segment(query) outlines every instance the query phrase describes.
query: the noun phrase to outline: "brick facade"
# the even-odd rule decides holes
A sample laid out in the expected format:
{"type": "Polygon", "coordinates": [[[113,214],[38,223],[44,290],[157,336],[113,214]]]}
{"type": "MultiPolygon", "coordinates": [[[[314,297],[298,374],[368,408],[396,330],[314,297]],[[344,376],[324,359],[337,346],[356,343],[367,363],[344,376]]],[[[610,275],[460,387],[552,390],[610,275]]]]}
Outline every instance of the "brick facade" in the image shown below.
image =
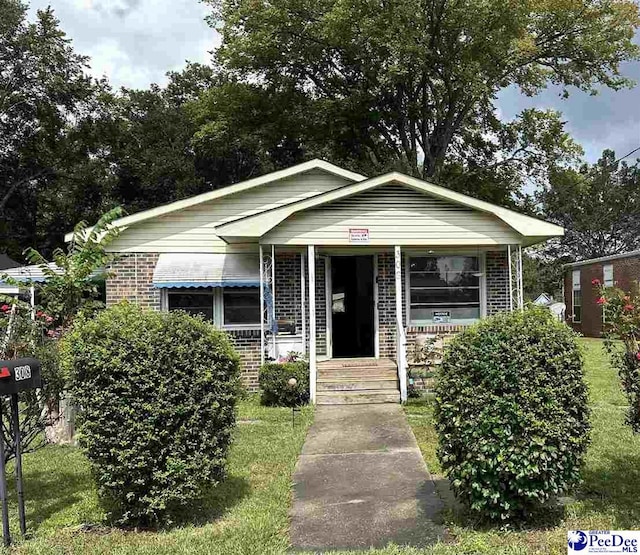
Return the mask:
{"type": "MultiPolygon", "coordinates": [[[[161,307],[161,293],[152,283],[154,269],[159,255],[155,253],[133,253],[121,255],[109,268],[110,275],[106,283],[107,306],[125,299],[158,311],[161,307]]],[[[301,282],[303,276],[306,287],[306,346],[308,355],[309,329],[308,260],[305,265],[305,275],[301,276],[301,253],[281,252],[276,254],[275,269],[275,303],[276,319],[295,321],[296,333],[302,333],[301,282]]],[[[380,357],[396,359],[395,259],[393,250],[377,253],[378,320],[380,357]]],[[[486,266],[487,314],[509,309],[507,288],[508,272],[506,252],[487,252],[486,266]]],[[[243,384],[250,390],[257,390],[260,361],[260,330],[228,331],[241,358],[243,384]]],[[[321,356],[327,353],[327,329],[325,256],[317,256],[315,261],[316,279],[316,304],[317,354],[321,356]]],[[[415,338],[421,334],[451,335],[461,330],[463,326],[445,325],[410,327],[406,329],[408,357],[414,348],[415,338]]],[[[403,294],[402,302],[403,322],[407,322],[406,305],[406,257],[402,254],[402,272],[403,294]]],[[[583,285],[583,295],[586,290],[583,285]]]]}
{"type": "Polygon", "coordinates": [[[572,328],[588,337],[600,337],[602,333],[602,307],[596,303],[598,296],[596,287],[591,283],[595,279],[604,282],[603,267],[608,264],[612,264],[614,285],[627,292],[631,290],[633,282],[640,280],[640,254],[611,260],[600,261],[567,268],[564,275],[564,300],[566,307],[566,320],[572,328]],[[581,322],[573,322],[572,281],[572,270],[580,270],[581,293],[582,299],[582,315],[581,322]]]}
{"type": "Polygon", "coordinates": [[[107,306],[126,300],[154,310],[160,310],[160,290],[154,287],[152,283],[154,270],[159,256],[157,253],[132,253],[120,255],[107,269],[109,276],[106,281],[106,302],[107,306]]]}
{"type": "Polygon", "coordinates": [[[509,272],[507,251],[490,251],[486,253],[486,311],[488,316],[501,312],[509,310],[509,300],[510,294],[508,280],[509,282],[509,272]]]}

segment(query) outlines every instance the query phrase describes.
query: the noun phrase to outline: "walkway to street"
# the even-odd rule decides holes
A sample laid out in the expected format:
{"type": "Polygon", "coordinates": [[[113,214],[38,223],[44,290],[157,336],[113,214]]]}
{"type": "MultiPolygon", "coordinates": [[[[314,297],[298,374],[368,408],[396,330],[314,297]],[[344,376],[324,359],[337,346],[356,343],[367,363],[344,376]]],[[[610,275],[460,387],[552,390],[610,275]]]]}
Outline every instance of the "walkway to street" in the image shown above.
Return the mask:
{"type": "Polygon", "coordinates": [[[308,435],[294,475],[295,482],[291,524],[291,538],[294,549],[326,550],[337,549],[362,549],[370,547],[383,547],[391,543],[420,547],[433,543],[442,537],[443,529],[435,520],[442,506],[411,430],[399,404],[317,406],[315,421],[308,435]]]}

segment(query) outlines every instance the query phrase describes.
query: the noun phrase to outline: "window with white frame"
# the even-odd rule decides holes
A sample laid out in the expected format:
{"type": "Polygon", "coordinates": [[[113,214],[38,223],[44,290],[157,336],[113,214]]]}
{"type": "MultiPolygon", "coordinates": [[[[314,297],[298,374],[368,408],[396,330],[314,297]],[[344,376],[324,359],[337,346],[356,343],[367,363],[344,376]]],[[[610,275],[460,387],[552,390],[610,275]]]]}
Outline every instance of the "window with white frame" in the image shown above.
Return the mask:
{"type": "Polygon", "coordinates": [[[603,267],[603,283],[605,287],[613,287],[614,283],[613,268],[613,264],[605,264],[603,267]]]}
{"type": "Polygon", "coordinates": [[[479,262],[479,257],[456,255],[432,255],[428,256],[411,256],[409,260],[409,319],[411,325],[424,325],[443,322],[466,323],[479,319],[481,314],[481,276],[479,262]]]}
{"type": "Polygon", "coordinates": [[[573,317],[573,321],[577,323],[581,322],[581,310],[582,306],[581,285],[581,274],[580,270],[573,270],[572,275],[572,299],[573,317]]]}
{"type": "Polygon", "coordinates": [[[198,288],[167,291],[167,306],[169,311],[182,310],[193,315],[199,315],[221,327],[252,327],[260,325],[260,293],[258,287],[243,287],[241,288],[198,288]]]}

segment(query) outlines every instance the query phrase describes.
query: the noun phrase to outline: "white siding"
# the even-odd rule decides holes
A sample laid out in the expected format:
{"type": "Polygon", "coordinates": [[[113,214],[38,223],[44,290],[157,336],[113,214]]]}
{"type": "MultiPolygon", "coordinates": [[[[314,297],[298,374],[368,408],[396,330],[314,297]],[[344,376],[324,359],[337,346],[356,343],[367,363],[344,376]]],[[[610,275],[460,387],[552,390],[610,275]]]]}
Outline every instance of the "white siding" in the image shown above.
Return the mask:
{"type": "Polygon", "coordinates": [[[267,243],[298,245],[302,244],[349,245],[349,228],[368,228],[371,245],[493,245],[521,242],[521,236],[494,215],[440,200],[408,187],[392,184],[342,199],[326,205],[293,215],[263,237],[262,242],[267,243]]]}
{"type": "Polygon", "coordinates": [[[310,197],[345,185],[352,182],[344,178],[319,170],[312,171],[194,206],[133,225],[125,230],[109,247],[109,251],[122,252],[241,252],[249,250],[257,250],[257,245],[236,245],[228,246],[213,232],[216,225],[310,197]]]}

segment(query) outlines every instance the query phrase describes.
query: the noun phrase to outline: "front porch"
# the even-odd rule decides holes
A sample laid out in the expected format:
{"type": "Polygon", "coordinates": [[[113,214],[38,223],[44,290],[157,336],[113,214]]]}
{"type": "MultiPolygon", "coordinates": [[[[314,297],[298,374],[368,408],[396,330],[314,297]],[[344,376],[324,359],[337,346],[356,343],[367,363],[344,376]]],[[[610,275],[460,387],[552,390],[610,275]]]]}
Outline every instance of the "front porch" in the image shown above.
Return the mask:
{"type": "Polygon", "coordinates": [[[312,402],[319,404],[349,404],[405,401],[407,397],[407,369],[417,338],[426,335],[450,335],[458,332],[477,318],[522,306],[521,245],[506,245],[493,247],[457,248],[401,246],[389,247],[356,246],[343,248],[318,245],[302,247],[261,244],[260,249],[261,303],[260,346],[261,360],[282,358],[292,351],[302,353],[310,362],[310,385],[312,402]],[[343,263],[348,258],[371,259],[371,264],[361,264],[370,274],[371,291],[356,285],[363,281],[361,270],[347,276],[353,283],[347,286],[336,278],[336,268],[351,265],[343,263]],[[431,279],[437,274],[440,280],[459,280],[463,285],[430,288],[412,283],[412,277],[426,278],[431,279]],[[439,296],[445,292],[458,294],[462,291],[464,298],[457,303],[444,298],[441,304],[417,297],[424,289],[431,293],[433,288],[439,296]],[[439,264],[462,265],[462,269],[428,272],[410,269],[416,267],[416,259],[423,264],[426,259],[439,264]],[[352,310],[360,313],[353,319],[347,318],[352,310]]]}

